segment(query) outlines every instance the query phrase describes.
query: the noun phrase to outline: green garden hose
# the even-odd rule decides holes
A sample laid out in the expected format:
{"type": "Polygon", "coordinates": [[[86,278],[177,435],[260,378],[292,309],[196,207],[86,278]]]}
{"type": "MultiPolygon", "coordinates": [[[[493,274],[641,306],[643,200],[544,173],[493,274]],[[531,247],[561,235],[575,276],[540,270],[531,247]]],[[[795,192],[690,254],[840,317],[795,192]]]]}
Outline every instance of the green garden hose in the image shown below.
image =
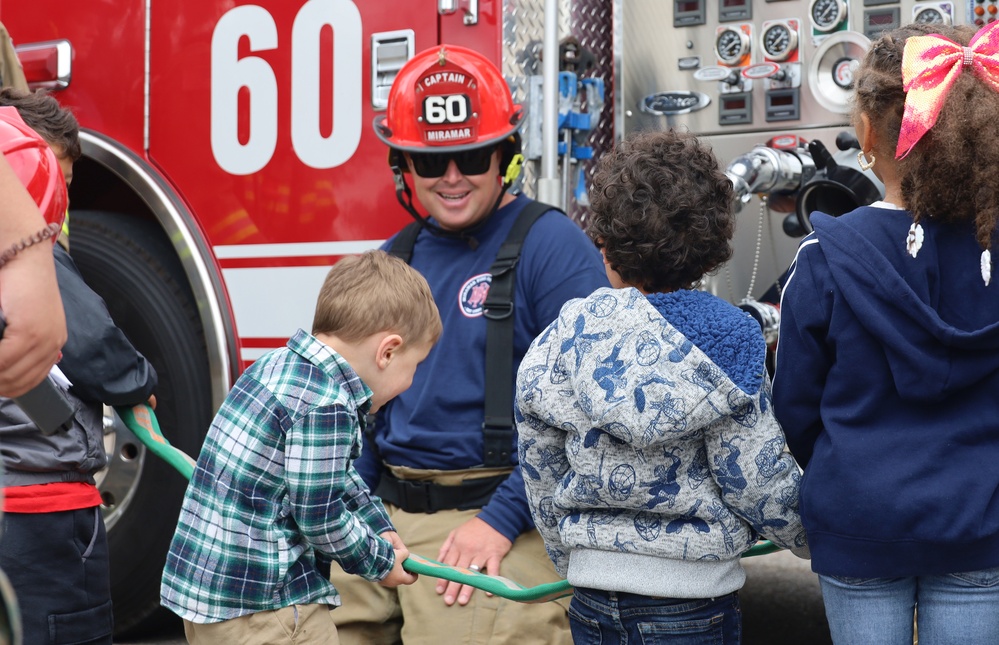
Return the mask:
{"type": "MultiPolygon", "coordinates": [[[[533,587],[525,587],[507,578],[489,575],[462,567],[452,566],[411,553],[402,568],[411,573],[430,576],[470,586],[506,599],[524,603],[536,603],[545,602],[572,595],[573,587],[565,580],[537,585],[533,587]]],[[[162,435],[153,409],[145,403],[130,408],[120,407],[115,409],[126,425],[149,450],[172,466],[189,480],[193,474],[195,462],[190,456],[174,446],[162,435]]],[[[761,540],[744,553],[743,557],[762,555],[778,551],[779,547],[767,540],[761,540]]]]}

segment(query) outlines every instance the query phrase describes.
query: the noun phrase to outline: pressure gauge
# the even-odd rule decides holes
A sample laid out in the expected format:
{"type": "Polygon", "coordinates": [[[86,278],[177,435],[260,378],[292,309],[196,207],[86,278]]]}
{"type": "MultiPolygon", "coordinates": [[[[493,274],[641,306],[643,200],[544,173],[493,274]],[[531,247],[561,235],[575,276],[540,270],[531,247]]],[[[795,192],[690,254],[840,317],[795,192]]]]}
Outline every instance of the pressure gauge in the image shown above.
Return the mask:
{"type": "Polygon", "coordinates": [[[733,28],[725,28],[718,33],[716,40],[716,53],[719,60],[728,65],[735,65],[748,53],[750,45],[749,38],[743,31],[733,28]]]}
{"type": "Polygon", "coordinates": [[[847,3],[842,0],[812,0],[810,7],[810,16],[815,29],[821,32],[830,32],[843,22],[846,18],[847,14],[847,3]]]}
{"type": "Polygon", "coordinates": [[[950,16],[945,14],[938,6],[926,6],[914,9],[913,23],[951,25],[950,16]]]}
{"type": "Polygon", "coordinates": [[[791,28],[789,24],[781,21],[773,23],[764,30],[762,37],[762,47],[769,58],[776,61],[782,61],[790,57],[797,47],[798,43],[797,31],[791,28]]]}

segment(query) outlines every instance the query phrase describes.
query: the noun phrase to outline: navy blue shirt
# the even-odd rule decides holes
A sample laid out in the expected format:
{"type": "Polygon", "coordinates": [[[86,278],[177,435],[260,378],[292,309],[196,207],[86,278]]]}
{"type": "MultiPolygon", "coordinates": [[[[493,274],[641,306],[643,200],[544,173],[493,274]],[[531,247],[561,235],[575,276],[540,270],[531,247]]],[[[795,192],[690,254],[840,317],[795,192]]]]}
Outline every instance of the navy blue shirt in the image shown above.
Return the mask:
{"type": "MultiPolygon", "coordinates": [[[[417,370],[411,387],[381,410],[375,429],[375,449],[368,443],[355,466],[372,490],[377,486],[382,468],[379,459],[389,464],[424,469],[459,470],[483,465],[483,440],[486,320],[481,313],[490,281],[489,268],[515,220],[530,199],[520,196],[499,210],[475,233],[476,248],[463,239],[431,235],[426,229],[419,233],[410,264],[428,280],[443,321],[443,336],[417,370]]],[[[583,297],[608,284],[600,253],[575,222],[557,211],[549,211],[538,219],[526,237],[517,269],[515,290],[514,367],[510,375],[512,411],[514,375],[531,341],[556,317],[562,305],[571,298],[583,297]]],[[[479,516],[511,541],[533,526],[520,472],[517,467],[479,516]]],[[[513,439],[511,466],[517,463],[516,437],[513,439]]],[[[389,249],[391,239],[382,248],[389,249]]]]}

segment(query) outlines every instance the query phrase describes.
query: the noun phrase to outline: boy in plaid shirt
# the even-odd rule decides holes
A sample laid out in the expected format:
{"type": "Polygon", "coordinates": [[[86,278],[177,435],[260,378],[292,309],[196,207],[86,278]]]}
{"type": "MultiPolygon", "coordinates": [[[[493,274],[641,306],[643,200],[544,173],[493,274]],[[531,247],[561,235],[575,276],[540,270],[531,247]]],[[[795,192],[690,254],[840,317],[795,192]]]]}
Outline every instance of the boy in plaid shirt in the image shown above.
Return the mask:
{"type": "Polygon", "coordinates": [[[401,569],[408,552],[392,526],[379,499],[368,491],[352,465],[360,450],[365,417],[410,386],[415,370],[441,334],[441,319],[426,281],[405,263],[378,250],[340,260],[330,271],[319,294],[312,335],[299,330],[286,345],[259,358],[236,382],[213,421],[188,488],[164,570],[161,603],[182,617],[189,643],[337,643],[336,630],[328,610],[340,605],[340,596],[328,579],[328,563],[334,559],[348,572],[390,587],[414,582],[416,577],[401,569]]]}

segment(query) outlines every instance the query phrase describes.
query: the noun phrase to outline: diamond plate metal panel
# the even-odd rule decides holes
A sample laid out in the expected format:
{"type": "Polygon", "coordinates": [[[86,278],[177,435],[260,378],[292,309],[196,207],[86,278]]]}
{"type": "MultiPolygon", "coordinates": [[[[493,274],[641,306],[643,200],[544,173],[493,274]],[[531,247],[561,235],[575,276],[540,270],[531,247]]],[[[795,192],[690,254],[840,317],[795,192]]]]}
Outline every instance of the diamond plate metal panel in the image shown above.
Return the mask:
{"type": "MultiPolygon", "coordinates": [[[[578,39],[581,45],[592,53],[596,60],[595,65],[582,77],[599,77],[605,81],[605,103],[597,125],[590,133],[587,144],[593,147],[595,159],[614,144],[614,111],[616,91],[613,45],[614,17],[616,6],[621,0],[559,0],[559,41],[570,35],[578,39]]],[[[527,106],[527,78],[541,73],[541,55],[544,32],[544,0],[503,0],[503,72],[513,89],[516,101],[527,106]]],[[[529,195],[536,195],[538,172],[535,162],[527,162],[522,173],[522,191],[529,195]]],[[[572,201],[567,211],[572,218],[585,224],[586,208],[572,201]]],[[[593,172],[594,160],[583,161],[587,185],[593,172]]]]}

